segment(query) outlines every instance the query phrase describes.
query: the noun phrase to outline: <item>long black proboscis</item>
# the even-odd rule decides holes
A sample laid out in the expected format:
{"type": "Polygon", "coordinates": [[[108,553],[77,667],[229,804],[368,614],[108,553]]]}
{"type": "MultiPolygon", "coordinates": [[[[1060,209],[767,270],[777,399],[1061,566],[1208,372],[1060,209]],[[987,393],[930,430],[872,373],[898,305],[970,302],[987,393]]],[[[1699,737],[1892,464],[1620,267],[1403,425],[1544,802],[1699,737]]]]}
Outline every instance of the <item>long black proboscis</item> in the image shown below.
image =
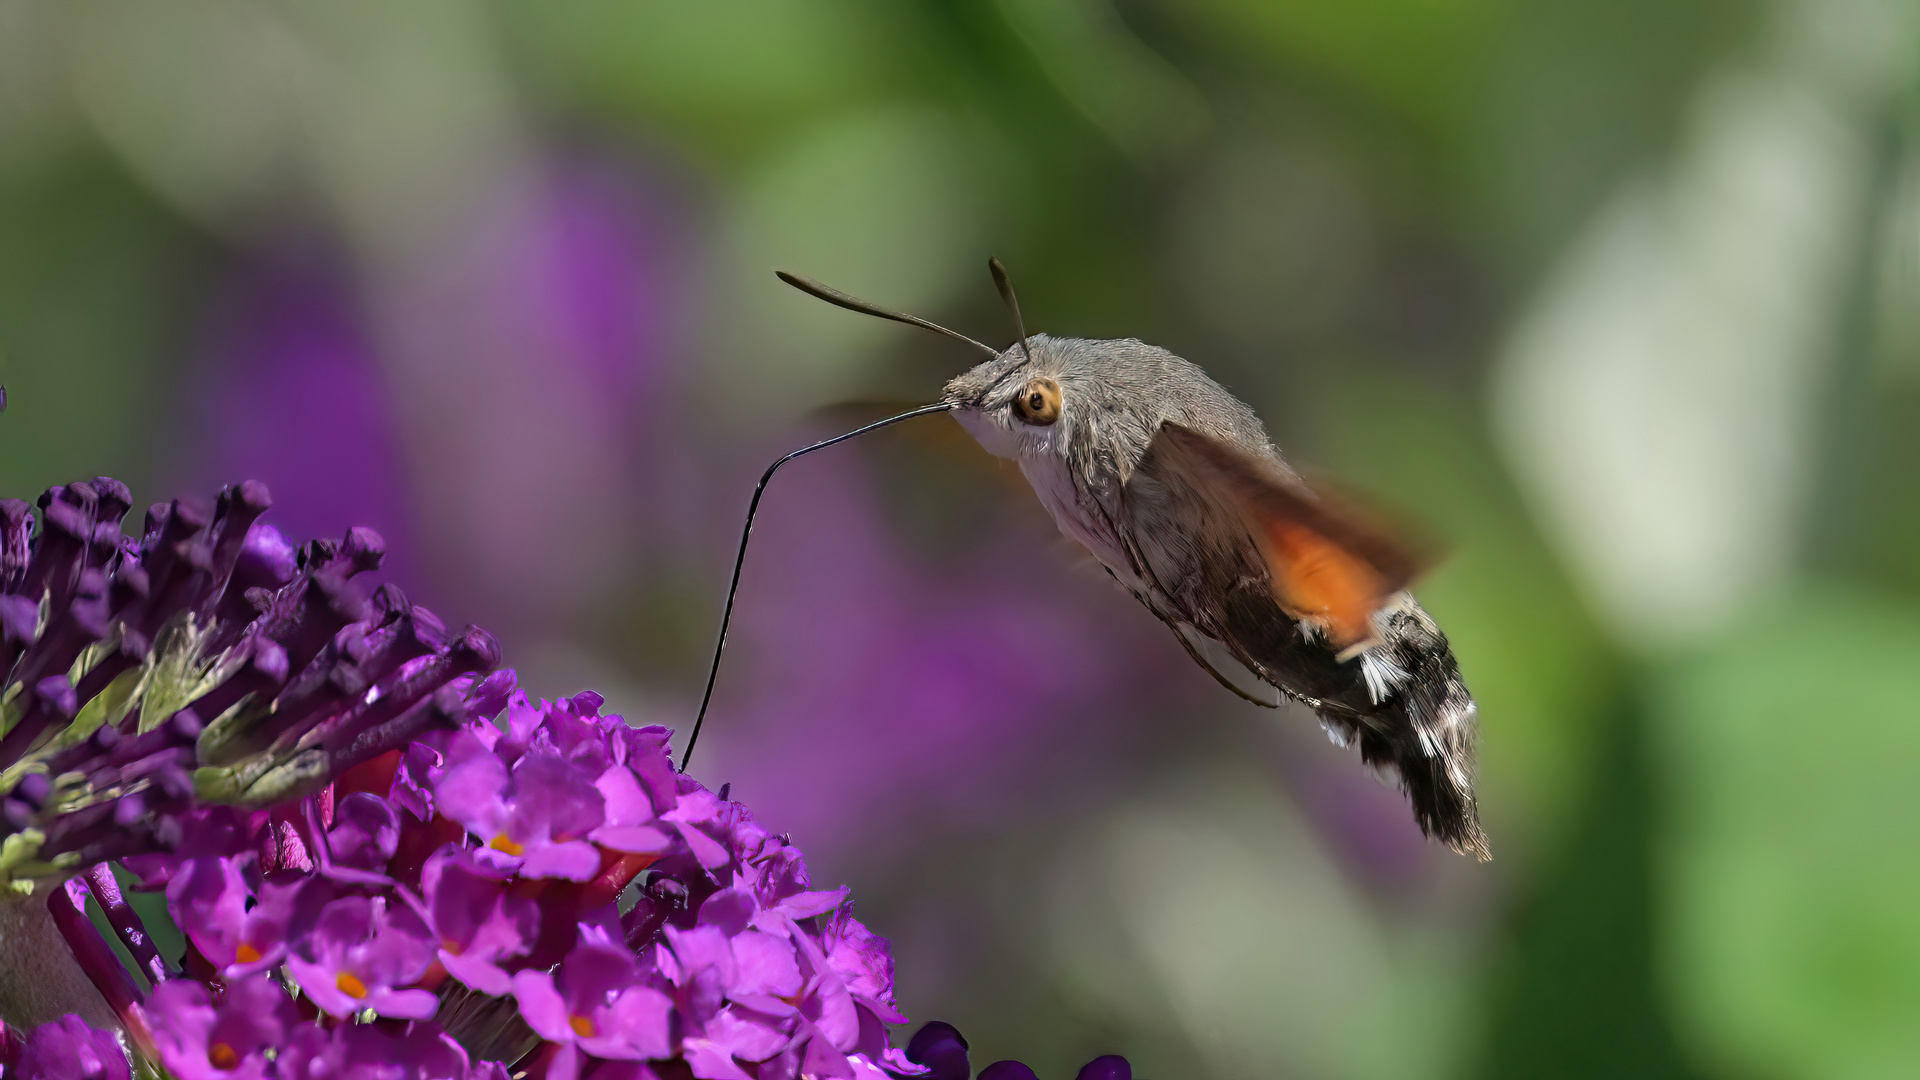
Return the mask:
{"type": "Polygon", "coordinates": [[[686,771],[703,725],[715,687],[753,523],[760,501],[771,478],[778,469],[791,460],[902,421],[951,410],[951,404],[939,403],[918,408],[869,424],[789,453],[772,463],[761,476],[750,501],[725,602],[714,653],[698,713],[680,764],[680,772],[686,771]]]}

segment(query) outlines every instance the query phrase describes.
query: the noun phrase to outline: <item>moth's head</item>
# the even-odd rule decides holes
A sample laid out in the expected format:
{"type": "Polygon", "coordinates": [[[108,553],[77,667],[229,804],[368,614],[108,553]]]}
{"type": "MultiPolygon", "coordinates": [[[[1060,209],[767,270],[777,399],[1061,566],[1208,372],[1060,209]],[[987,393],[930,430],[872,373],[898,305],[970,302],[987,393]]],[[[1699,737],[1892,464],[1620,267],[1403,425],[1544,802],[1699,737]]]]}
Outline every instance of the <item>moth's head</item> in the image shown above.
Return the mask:
{"type": "Polygon", "coordinates": [[[1079,410],[1074,376],[1055,340],[1043,334],[1029,337],[948,382],[941,399],[952,408],[955,418],[991,453],[1005,457],[1062,452],[1079,410]]]}
{"type": "Polygon", "coordinates": [[[918,326],[972,346],[989,358],[948,383],[941,401],[988,451],[1007,458],[1038,454],[1065,456],[1077,409],[1072,401],[1075,381],[1069,372],[1070,362],[1062,342],[1040,335],[1029,338],[1005,269],[996,258],[988,260],[995,284],[1014,317],[1018,340],[1002,351],[923,319],[881,307],[819,283],[784,272],[777,272],[782,281],[822,300],[864,314],[918,326]]]}

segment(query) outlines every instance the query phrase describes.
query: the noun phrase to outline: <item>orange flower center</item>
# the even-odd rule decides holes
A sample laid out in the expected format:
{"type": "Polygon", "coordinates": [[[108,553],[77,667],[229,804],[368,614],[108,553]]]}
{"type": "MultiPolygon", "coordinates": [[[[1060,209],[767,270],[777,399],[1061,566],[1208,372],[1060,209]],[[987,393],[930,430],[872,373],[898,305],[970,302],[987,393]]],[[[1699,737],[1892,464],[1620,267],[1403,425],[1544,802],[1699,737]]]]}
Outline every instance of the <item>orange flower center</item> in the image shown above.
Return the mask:
{"type": "Polygon", "coordinates": [[[596,1030],[591,1020],[586,1017],[575,1015],[570,1018],[570,1025],[573,1031],[580,1037],[592,1037],[596,1034],[596,1030]]]}
{"type": "Polygon", "coordinates": [[[524,850],[524,846],[514,841],[503,831],[497,835],[489,842],[488,846],[512,856],[520,856],[524,850]]]}
{"type": "Polygon", "coordinates": [[[450,938],[445,938],[442,943],[442,948],[451,955],[458,956],[462,955],[464,949],[463,945],[454,939],[450,938]]]}
{"type": "Polygon", "coordinates": [[[240,963],[250,963],[258,960],[263,955],[260,951],[250,944],[242,942],[238,947],[236,953],[236,960],[240,963]]]}
{"type": "Polygon", "coordinates": [[[367,989],[364,983],[351,973],[342,972],[337,975],[336,986],[342,992],[355,999],[363,999],[367,993],[367,989]]]}
{"type": "Polygon", "coordinates": [[[228,1043],[220,1042],[212,1045],[208,1052],[208,1061],[215,1067],[222,1070],[232,1070],[239,1062],[239,1055],[228,1043]]]}

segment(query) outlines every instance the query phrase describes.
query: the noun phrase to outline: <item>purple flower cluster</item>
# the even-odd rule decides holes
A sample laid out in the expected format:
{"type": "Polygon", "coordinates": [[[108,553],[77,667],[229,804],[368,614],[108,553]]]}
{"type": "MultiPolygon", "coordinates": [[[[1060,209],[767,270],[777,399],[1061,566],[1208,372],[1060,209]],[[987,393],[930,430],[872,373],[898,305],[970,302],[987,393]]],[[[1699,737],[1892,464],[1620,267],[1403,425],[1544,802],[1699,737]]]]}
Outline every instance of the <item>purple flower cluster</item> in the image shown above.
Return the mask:
{"type": "Polygon", "coordinates": [[[852,917],[846,890],[813,891],[800,850],[762,827],[746,809],[673,771],[664,727],[630,728],[591,692],[554,703],[530,701],[502,670],[469,689],[467,707],[504,716],[429,735],[350,770],[326,790],[249,818],[241,852],[152,854],[128,861],[149,887],[165,887],[169,910],[189,942],[181,973],[162,968],[154,993],[129,1008],[132,1031],[179,1080],[490,1076],[506,1068],[546,1078],[757,1080],[821,1077],[870,1080],[926,1074],[887,1042],[887,1025],[905,1022],[894,1005],[889,947],[852,917]]]}

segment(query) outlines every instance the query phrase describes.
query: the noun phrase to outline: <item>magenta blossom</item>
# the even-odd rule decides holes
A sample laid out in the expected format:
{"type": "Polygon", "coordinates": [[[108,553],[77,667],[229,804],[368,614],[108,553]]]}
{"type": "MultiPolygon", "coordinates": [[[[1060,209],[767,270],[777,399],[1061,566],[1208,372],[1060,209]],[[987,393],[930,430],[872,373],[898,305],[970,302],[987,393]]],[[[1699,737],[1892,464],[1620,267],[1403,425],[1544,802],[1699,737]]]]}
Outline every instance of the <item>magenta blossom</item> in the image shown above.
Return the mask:
{"type": "Polygon", "coordinates": [[[255,1080],[268,1074],[268,1052],[278,1050],[299,1020],[286,993],[267,976],[250,976],[227,984],[224,1001],[216,1008],[206,988],[191,980],[171,980],[158,987],[146,1005],[146,1017],[164,1064],[178,1080],[255,1080]]]}
{"type": "Polygon", "coordinates": [[[512,876],[474,858],[471,850],[447,846],[429,858],[422,875],[422,889],[439,942],[438,958],[449,974],[475,990],[498,998],[512,992],[511,976],[499,963],[522,956],[533,946],[540,915],[534,900],[506,891],[512,876]]]}
{"type": "Polygon", "coordinates": [[[439,1002],[430,991],[403,988],[421,978],[434,958],[433,942],[421,920],[407,906],[389,907],[383,897],[346,896],[331,902],[322,910],[305,942],[288,957],[287,967],[295,982],[321,1009],[336,1017],[347,1018],[369,1009],[382,1016],[409,1019],[430,1019],[439,1002]]]}
{"type": "Polygon", "coordinates": [[[24,1080],[131,1080],[131,1070],[125,1054],[112,1034],[92,1028],[76,1015],[68,1014],[39,1026],[20,1048],[17,1061],[5,1074],[11,1077],[16,1075],[24,1080]]]}
{"type": "Polygon", "coordinates": [[[577,1074],[582,1053],[608,1059],[637,1061],[668,1056],[671,1052],[669,1017],[674,1003],[664,994],[640,983],[640,971],[632,950],[615,944],[598,929],[582,923],[580,942],[554,974],[529,969],[514,975],[513,987],[523,1018],[538,1034],[562,1048],[548,1071],[552,1080],[572,1080],[577,1074]]]}

